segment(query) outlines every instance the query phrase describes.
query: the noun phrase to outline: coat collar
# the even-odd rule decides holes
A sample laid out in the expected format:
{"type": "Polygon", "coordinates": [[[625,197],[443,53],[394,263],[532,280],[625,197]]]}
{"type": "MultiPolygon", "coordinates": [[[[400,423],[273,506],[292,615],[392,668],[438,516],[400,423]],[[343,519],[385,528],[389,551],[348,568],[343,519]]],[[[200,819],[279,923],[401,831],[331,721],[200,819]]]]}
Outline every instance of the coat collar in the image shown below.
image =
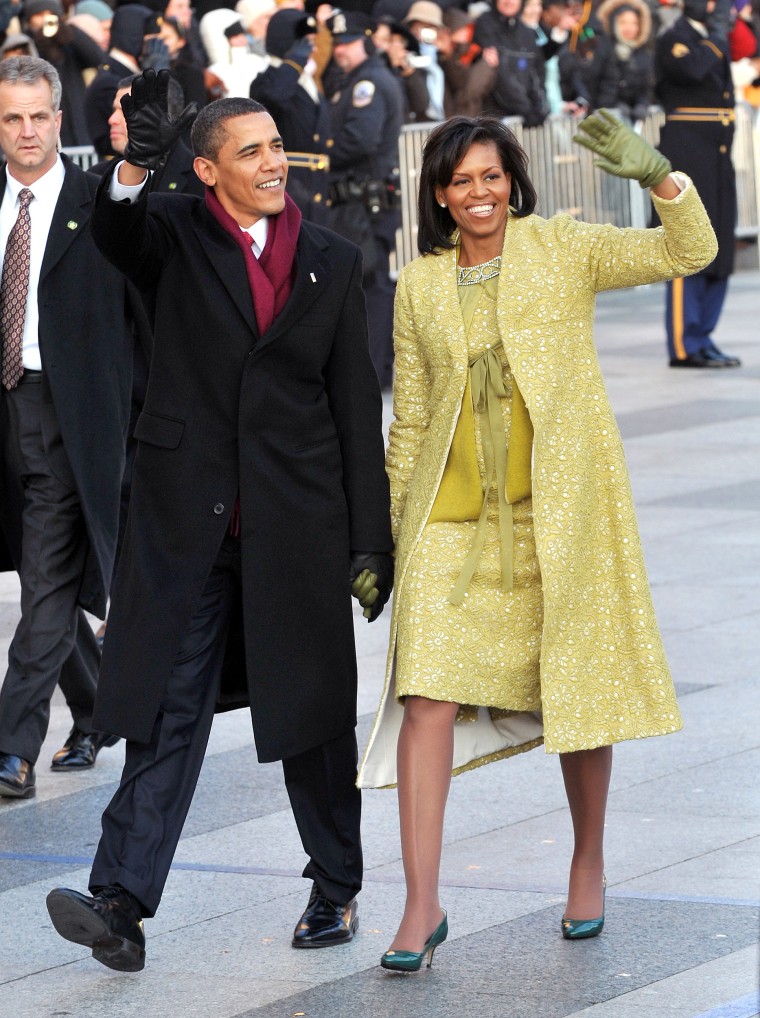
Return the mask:
{"type": "MultiPolygon", "coordinates": [[[[296,259],[296,276],[290,298],[282,312],[260,340],[261,347],[267,345],[296,323],[311,307],[314,301],[325,291],[331,280],[331,268],[323,250],[329,245],[322,235],[312,230],[308,223],[302,222],[298,239],[296,259]]],[[[244,262],[239,249],[232,238],[228,236],[202,203],[193,224],[201,249],[205,251],[214,270],[255,336],[260,338],[244,262]]]]}

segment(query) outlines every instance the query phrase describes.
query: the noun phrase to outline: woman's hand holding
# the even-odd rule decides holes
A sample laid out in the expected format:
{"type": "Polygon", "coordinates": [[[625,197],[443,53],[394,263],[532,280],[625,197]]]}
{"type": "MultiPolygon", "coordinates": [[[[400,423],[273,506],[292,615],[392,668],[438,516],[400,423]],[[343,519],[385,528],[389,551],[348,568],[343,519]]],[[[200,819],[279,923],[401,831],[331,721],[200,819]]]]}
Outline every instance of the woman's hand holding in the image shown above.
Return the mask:
{"type": "Polygon", "coordinates": [[[669,160],[654,148],[639,135],[604,108],[587,117],[581,124],[573,140],[596,154],[598,158],[594,159],[594,165],[607,172],[620,177],[638,180],[643,188],[653,187],[663,182],[673,169],[669,160]]]}

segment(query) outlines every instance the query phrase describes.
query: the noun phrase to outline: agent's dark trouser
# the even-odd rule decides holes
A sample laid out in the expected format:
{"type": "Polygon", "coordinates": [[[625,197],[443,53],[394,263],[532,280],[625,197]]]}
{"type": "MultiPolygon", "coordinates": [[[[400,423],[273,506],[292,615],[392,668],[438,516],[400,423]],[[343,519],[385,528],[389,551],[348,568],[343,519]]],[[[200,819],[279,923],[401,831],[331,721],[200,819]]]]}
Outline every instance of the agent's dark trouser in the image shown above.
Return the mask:
{"type": "Polygon", "coordinates": [[[3,499],[18,510],[8,514],[12,531],[5,535],[19,575],[21,617],[8,651],[8,670],[0,692],[0,752],[16,755],[35,764],[48,728],[51,697],[59,683],[78,728],[87,733],[92,731],[91,720],[101,655],[85,613],[77,606],[87,550],[87,536],[82,508],[52,402],[48,400],[41,373],[26,372],[18,387],[4,394],[2,411],[3,499]]]}
{"type": "MultiPolygon", "coordinates": [[[[120,885],[140,900],[145,918],[155,914],[193,796],[208,741],[220,682],[225,644],[233,609],[241,594],[239,541],[226,537],[204,590],[201,601],[181,644],[149,744],[127,742],[125,763],[119,787],[102,816],[103,831],[90,876],[90,891],[109,885],[120,885]]],[[[354,729],[333,740],[283,762],[285,782],[304,849],[310,859],[303,875],[315,881],[320,893],[336,903],[345,904],[361,889],[362,857],[360,838],[361,797],[355,783],[358,754],[354,729]]]]}

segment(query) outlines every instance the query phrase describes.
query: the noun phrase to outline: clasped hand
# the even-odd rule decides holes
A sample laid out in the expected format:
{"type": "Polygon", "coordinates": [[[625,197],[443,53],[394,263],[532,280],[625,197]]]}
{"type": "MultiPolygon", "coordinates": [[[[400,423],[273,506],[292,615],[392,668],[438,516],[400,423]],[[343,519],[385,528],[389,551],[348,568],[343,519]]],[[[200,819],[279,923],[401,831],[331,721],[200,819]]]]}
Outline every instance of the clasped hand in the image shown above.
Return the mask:
{"type": "Polygon", "coordinates": [[[121,103],[126,123],[128,139],[124,154],[126,162],[152,171],[164,164],[168,154],[178,139],[192,123],[197,113],[197,104],[189,103],[176,119],[171,119],[168,112],[168,91],[170,76],[169,71],[147,69],[133,81],[130,94],[122,96],[121,103]]]}
{"type": "Polygon", "coordinates": [[[611,174],[624,178],[638,180],[643,189],[659,185],[673,169],[669,160],[608,110],[601,109],[586,118],[579,126],[578,132],[572,140],[588,149],[599,157],[594,159],[594,165],[611,174]]]}
{"type": "Polygon", "coordinates": [[[394,565],[392,555],[385,553],[375,553],[353,552],[350,557],[350,577],[352,595],[357,598],[362,608],[364,617],[373,622],[381,613],[390,596],[392,590],[394,565]]]}

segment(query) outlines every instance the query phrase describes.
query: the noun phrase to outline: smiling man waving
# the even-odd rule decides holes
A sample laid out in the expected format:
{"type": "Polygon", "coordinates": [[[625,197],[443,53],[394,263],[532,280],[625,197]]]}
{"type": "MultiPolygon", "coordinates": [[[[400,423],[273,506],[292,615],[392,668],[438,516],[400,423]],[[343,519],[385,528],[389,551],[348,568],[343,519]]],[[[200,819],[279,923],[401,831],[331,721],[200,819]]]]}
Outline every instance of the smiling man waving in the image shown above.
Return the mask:
{"type": "Polygon", "coordinates": [[[145,407],[134,432],[139,445],[134,471],[129,520],[111,608],[96,712],[98,727],[128,739],[121,785],[103,815],[103,833],[92,869],[89,896],[61,888],[48,895],[49,912],[60,935],[91,948],[95,959],[117,970],[141,970],[145,960],[142,920],[156,911],[200,770],[214,710],[250,705],[259,760],[280,760],[313,883],[310,901],[293,934],[293,947],[323,947],[350,941],[357,926],[356,895],[361,885],[360,800],[356,785],[356,663],[350,598],[352,586],[371,622],[389,597],[392,577],[388,487],[384,467],[380,389],[369,357],[359,248],[302,218],[285,192],[287,161],[276,125],[263,106],[249,99],[221,99],[203,109],[192,128],[196,173],[206,185],[205,199],[179,194],[145,194],[144,184],[191,114],[171,121],[166,112],[166,77],[146,71],[123,102],[129,137],[124,159],[102,181],[93,218],[93,233],[103,253],[137,285],[154,314],[155,335],[145,407]]]}

